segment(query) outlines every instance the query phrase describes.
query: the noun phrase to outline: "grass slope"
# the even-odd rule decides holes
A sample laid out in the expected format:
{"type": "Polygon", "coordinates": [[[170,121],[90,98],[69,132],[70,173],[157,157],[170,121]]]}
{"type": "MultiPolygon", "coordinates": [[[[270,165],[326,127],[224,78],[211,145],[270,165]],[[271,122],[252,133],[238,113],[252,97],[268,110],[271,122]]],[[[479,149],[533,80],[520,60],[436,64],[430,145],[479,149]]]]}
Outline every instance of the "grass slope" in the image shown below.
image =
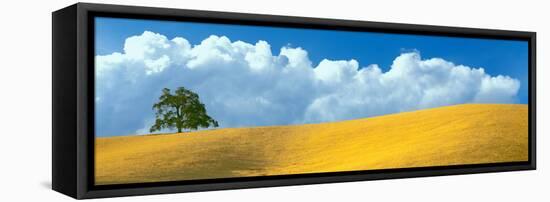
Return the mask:
{"type": "Polygon", "coordinates": [[[528,111],[526,105],[482,104],[466,104],[347,121],[317,124],[209,130],[176,134],[96,138],[96,184],[114,184],[248,176],[290,174],[411,167],[520,161],[528,161],[528,111]]]}

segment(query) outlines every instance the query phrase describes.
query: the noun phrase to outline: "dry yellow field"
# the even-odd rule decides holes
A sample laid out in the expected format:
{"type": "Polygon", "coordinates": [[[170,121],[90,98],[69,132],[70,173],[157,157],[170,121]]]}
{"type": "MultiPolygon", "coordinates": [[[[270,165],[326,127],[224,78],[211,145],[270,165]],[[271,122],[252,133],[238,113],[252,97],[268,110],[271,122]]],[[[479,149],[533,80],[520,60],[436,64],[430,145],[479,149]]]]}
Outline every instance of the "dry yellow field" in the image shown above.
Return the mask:
{"type": "Polygon", "coordinates": [[[465,104],[347,121],[317,124],[207,130],[177,134],[151,135],[96,138],[95,180],[98,185],[233,177],[274,175],[377,169],[505,162],[528,161],[528,105],[496,104],[465,104]]]}

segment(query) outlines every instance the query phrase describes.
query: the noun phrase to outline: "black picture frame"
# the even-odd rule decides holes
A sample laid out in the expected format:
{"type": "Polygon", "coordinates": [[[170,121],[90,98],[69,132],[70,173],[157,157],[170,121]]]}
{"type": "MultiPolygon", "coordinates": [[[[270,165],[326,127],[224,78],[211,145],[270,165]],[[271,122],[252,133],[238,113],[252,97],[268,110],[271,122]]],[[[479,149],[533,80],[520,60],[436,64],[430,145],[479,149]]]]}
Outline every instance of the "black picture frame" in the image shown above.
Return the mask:
{"type": "Polygon", "coordinates": [[[82,3],[78,3],[52,13],[52,85],[53,89],[52,102],[53,115],[52,132],[52,189],[77,199],[202,191],[326,183],[432,176],[527,170],[536,170],[536,32],[530,32],[466,28],[343,20],[251,14],[160,8],[82,3]],[[529,45],[529,68],[528,73],[529,85],[528,89],[529,95],[528,103],[529,119],[528,124],[529,150],[529,158],[527,162],[426,167],[326,173],[215,179],[169,182],[111,185],[94,185],[94,65],[94,16],[181,21],[206,22],[237,24],[341,30],[426,35],[449,36],[472,38],[506,39],[527,41],[529,45]]]}

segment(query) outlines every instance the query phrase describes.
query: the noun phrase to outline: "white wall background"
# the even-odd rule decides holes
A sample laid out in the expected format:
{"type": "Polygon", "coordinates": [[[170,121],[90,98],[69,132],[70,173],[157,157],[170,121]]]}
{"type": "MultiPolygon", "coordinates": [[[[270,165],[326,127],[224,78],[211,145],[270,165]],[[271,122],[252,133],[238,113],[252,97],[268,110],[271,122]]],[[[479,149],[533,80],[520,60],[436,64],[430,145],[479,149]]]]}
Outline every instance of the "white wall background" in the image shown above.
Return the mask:
{"type": "MultiPolygon", "coordinates": [[[[548,192],[550,185],[550,162],[546,154],[550,151],[550,144],[545,144],[550,127],[547,123],[550,119],[550,91],[544,88],[550,85],[548,66],[550,62],[550,32],[548,6],[545,1],[531,0],[514,1],[503,0],[494,2],[474,0],[446,1],[430,0],[398,1],[394,0],[374,1],[341,0],[324,2],[288,0],[256,1],[235,0],[227,1],[202,0],[186,1],[169,0],[145,1],[126,1],[89,1],[92,2],[224,11],[347,19],[439,25],[534,31],[538,32],[538,93],[538,170],[532,171],[452,176],[300,186],[223,191],[101,199],[109,201],[306,201],[479,201],[520,201],[529,200],[542,201],[550,199],[548,192]]],[[[0,201],[67,201],[71,199],[50,190],[51,182],[51,12],[74,3],[68,0],[44,1],[5,0],[0,3],[0,178],[0,201]]]]}

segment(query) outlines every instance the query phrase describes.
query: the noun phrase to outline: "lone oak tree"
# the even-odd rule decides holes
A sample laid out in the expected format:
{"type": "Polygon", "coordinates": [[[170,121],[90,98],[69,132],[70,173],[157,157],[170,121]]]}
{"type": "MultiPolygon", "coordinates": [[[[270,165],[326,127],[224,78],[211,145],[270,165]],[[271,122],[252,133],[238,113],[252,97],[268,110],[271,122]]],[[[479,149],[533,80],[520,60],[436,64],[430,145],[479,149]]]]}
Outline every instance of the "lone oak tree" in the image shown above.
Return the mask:
{"type": "Polygon", "coordinates": [[[175,92],[175,94],[171,94],[170,89],[166,88],[162,89],[162,94],[159,98],[159,102],[153,105],[153,108],[156,112],[156,120],[154,125],[150,128],[150,132],[159,131],[164,128],[172,129],[176,128],[179,134],[184,129],[196,130],[199,128],[206,128],[211,126],[218,127],[218,122],[207,115],[205,107],[199,100],[199,96],[195,93],[180,86],[175,92]]]}

